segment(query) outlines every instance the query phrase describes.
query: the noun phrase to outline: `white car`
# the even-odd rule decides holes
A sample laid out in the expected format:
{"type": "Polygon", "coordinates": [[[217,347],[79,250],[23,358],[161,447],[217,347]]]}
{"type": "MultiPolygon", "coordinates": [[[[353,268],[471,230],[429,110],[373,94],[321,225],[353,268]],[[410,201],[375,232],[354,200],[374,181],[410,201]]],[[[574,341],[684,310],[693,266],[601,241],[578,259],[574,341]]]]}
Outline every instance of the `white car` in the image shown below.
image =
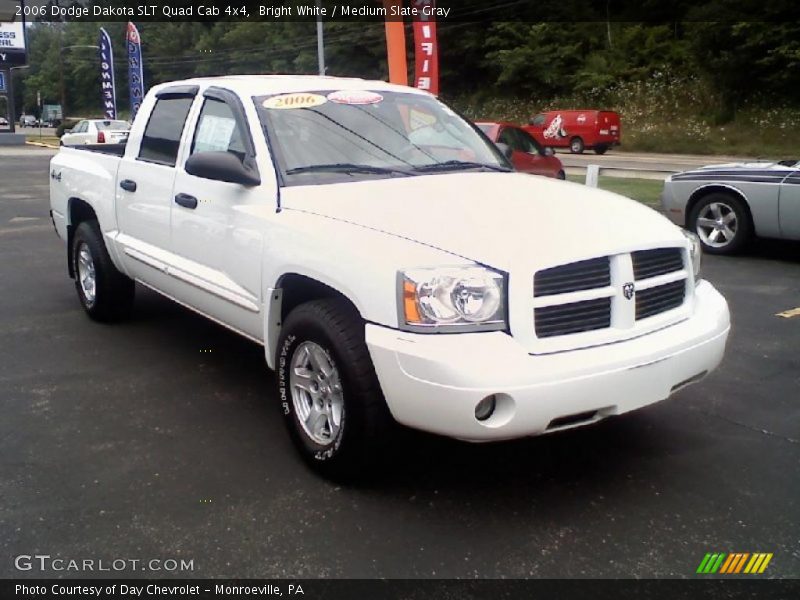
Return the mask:
{"type": "Polygon", "coordinates": [[[94,144],[118,144],[127,141],[130,129],[130,125],[127,122],[119,120],[81,120],[73,128],[63,134],[60,141],[60,145],[65,146],[91,145],[94,144]]]}
{"type": "Polygon", "coordinates": [[[0,126],[5,127],[7,127],[9,124],[8,120],[4,117],[0,117],[0,126]]]}
{"type": "Polygon", "coordinates": [[[621,196],[575,184],[515,172],[497,148],[458,115],[427,92],[377,81],[297,76],[238,76],[175,82],[154,87],[143,102],[124,150],[62,148],[50,164],[51,212],[58,235],[66,242],[69,270],[84,310],[97,321],[122,318],[132,306],[136,281],[263,346],[267,365],[276,371],[277,401],[298,451],[322,473],[337,477],[358,472],[388,440],[391,422],[474,442],[530,436],[588,424],[660,401],[709,374],[722,359],[730,325],[727,302],[701,274],[699,241],[654,211],[621,196]]]}

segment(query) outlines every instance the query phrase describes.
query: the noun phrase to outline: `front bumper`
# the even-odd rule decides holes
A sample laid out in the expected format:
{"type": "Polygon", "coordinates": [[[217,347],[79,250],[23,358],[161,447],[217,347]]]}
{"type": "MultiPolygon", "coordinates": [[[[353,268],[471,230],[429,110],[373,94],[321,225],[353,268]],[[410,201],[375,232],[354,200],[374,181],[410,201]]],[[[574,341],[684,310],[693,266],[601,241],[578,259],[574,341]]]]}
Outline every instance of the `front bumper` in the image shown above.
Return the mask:
{"type": "Polygon", "coordinates": [[[366,341],[389,408],[396,421],[411,427],[469,441],[489,441],[529,436],[590,423],[612,415],[621,414],[662,400],[681,387],[697,381],[718,366],[723,356],[730,325],[728,306],[724,298],[706,281],[697,284],[694,313],[689,319],[661,330],[630,340],[591,348],[544,355],[531,355],[508,334],[501,332],[465,334],[412,334],[369,324],[366,328],[366,341]],[[475,417],[475,407],[485,396],[496,394],[497,407],[489,419],[479,422],[475,417]]]}

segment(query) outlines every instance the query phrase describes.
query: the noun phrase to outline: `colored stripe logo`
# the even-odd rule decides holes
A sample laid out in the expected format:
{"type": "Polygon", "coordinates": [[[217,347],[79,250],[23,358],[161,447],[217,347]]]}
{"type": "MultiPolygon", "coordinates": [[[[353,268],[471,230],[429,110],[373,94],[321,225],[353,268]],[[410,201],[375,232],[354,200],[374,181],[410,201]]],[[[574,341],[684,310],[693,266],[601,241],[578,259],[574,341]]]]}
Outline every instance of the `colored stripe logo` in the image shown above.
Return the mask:
{"type": "Polygon", "coordinates": [[[707,553],[696,570],[696,574],[762,574],[766,569],[773,556],[773,553],[707,553]]]}

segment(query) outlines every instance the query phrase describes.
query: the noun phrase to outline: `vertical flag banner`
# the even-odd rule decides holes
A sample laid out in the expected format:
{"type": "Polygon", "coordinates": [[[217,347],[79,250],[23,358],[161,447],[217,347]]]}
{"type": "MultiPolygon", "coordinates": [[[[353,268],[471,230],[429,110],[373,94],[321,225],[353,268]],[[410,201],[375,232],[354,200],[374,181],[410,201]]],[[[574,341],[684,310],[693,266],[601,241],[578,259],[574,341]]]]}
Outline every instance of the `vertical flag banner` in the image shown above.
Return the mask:
{"type": "Polygon", "coordinates": [[[413,0],[413,6],[419,11],[413,22],[415,58],[415,72],[414,87],[428,91],[435,95],[439,94],[439,70],[437,28],[434,16],[423,16],[423,7],[435,7],[435,0],[413,0]]]}
{"type": "Polygon", "coordinates": [[[144,89],[142,59],[141,41],[138,30],[132,22],[128,22],[127,28],[126,41],[128,56],[128,65],[131,118],[133,120],[141,105],[144,95],[144,89]]]}
{"type": "Polygon", "coordinates": [[[408,85],[408,78],[406,54],[406,45],[404,25],[402,19],[389,17],[393,14],[399,14],[402,8],[403,0],[383,0],[383,5],[386,10],[385,30],[387,43],[387,53],[389,72],[389,82],[401,85],[408,85]]]}
{"type": "Polygon", "coordinates": [[[104,28],[101,27],[98,45],[99,50],[101,73],[101,88],[102,102],[105,119],[115,120],[117,116],[116,95],[112,46],[110,36],[104,28]]]}

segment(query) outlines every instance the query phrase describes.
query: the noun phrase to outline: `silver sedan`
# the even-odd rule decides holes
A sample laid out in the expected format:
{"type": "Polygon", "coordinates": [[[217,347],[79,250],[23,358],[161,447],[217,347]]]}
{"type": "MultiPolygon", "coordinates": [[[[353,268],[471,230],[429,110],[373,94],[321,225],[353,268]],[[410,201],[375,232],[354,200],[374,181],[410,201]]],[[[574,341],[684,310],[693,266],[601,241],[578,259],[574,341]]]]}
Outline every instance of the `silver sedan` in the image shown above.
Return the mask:
{"type": "Polygon", "coordinates": [[[705,251],[716,254],[733,253],[745,246],[754,236],[785,239],[800,240],[800,161],[738,163],[709,166],[672,175],[665,182],[661,199],[663,211],[673,222],[694,232],[699,236],[705,251]]]}

